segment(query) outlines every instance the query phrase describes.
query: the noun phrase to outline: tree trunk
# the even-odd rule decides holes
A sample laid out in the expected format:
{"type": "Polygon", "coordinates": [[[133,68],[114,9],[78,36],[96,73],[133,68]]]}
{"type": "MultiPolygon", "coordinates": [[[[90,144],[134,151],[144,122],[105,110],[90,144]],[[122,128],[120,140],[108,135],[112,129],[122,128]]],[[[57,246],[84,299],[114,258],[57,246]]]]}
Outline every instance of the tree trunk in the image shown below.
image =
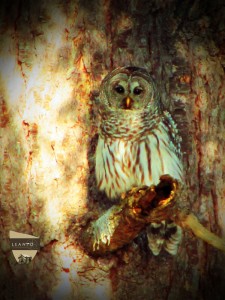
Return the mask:
{"type": "Polygon", "coordinates": [[[197,238],[186,231],[178,253],[174,258],[163,252],[158,256],[153,256],[147,248],[144,233],[117,251],[93,259],[80,244],[80,234],[88,222],[103,215],[113,204],[97,190],[94,172],[94,155],[97,139],[97,118],[92,99],[103,77],[110,71],[118,66],[131,65],[147,68],[155,79],[160,93],[163,106],[170,111],[177,123],[183,138],[182,150],[184,154],[185,176],[188,193],[186,202],[205,227],[225,238],[225,78],[224,74],[225,60],[225,10],[224,1],[177,0],[163,1],[117,1],[111,0],[99,1],[42,1],[18,0],[11,3],[1,0],[0,21],[0,165],[0,196],[1,237],[0,252],[0,299],[7,299],[166,299],[225,299],[225,255],[197,238]],[[10,249],[9,230],[40,236],[41,249],[29,265],[19,265],[15,260],[10,249]]]}

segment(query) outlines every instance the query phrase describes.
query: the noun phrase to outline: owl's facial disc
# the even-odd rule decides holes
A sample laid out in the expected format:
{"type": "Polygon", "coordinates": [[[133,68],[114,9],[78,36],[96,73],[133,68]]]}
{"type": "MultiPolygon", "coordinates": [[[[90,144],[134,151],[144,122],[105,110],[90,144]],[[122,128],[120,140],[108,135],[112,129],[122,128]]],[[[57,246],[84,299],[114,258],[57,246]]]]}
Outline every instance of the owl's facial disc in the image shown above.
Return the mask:
{"type": "Polygon", "coordinates": [[[136,81],[132,82],[131,77],[126,80],[128,81],[120,81],[116,82],[113,86],[113,91],[116,95],[115,94],[115,98],[118,102],[119,108],[124,109],[128,109],[130,110],[139,108],[143,99],[141,96],[143,96],[145,90],[143,86],[139,84],[140,83],[136,81]]]}
{"type": "Polygon", "coordinates": [[[109,96],[109,105],[118,109],[131,109],[133,101],[129,96],[129,85],[128,76],[125,74],[120,74],[120,76],[117,76],[113,77],[109,86],[108,94],[109,96]]]}
{"type": "MultiPolygon", "coordinates": [[[[133,100],[129,95],[129,90],[125,89],[125,87],[121,84],[119,83],[114,86],[115,93],[116,92],[119,96],[119,97],[120,102],[122,98],[122,102],[120,104],[120,108],[125,109],[131,109],[133,104],[133,100]]],[[[128,86],[129,88],[129,83],[128,86]]]]}
{"type": "Polygon", "coordinates": [[[119,100],[119,107],[123,109],[131,109],[132,107],[133,101],[129,96],[129,90],[127,90],[127,83],[126,85],[121,83],[117,83],[114,87],[114,89],[117,94],[116,98],[119,100]]]}
{"type": "Polygon", "coordinates": [[[116,109],[129,110],[141,110],[145,108],[152,100],[154,93],[154,89],[152,84],[150,80],[141,74],[129,74],[121,72],[116,74],[109,79],[106,86],[106,95],[108,102],[109,106],[116,109]]]}

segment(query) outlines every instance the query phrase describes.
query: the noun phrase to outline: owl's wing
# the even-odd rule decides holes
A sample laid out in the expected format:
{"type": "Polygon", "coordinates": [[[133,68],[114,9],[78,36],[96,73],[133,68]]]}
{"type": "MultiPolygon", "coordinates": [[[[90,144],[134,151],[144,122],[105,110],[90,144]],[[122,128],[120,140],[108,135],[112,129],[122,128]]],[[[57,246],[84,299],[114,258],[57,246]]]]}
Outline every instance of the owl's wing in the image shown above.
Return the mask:
{"type": "Polygon", "coordinates": [[[181,145],[182,139],[178,132],[177,125],[173,119],[171,115],[168,111],[164,111],[163,114],[163,123],[169,137],[170,141],[170,145],[178,156],[179,157],[181,157],[181,145]]]}

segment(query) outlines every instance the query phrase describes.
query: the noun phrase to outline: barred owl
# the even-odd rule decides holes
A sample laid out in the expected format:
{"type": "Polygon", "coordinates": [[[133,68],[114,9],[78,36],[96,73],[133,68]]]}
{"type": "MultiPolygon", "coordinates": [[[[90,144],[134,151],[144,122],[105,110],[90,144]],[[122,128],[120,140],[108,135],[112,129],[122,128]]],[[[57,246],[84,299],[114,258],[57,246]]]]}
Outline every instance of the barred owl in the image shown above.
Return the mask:
{"type": "MultiPolygon", "coordinates": [[[[98,188],[106,193],[109,198],[116,198],[133,187],[148,186],[159,183],[159,177],[164,174],[168,174],[179,180],[182,178],[182,165],[180,152],[180,138],[174,121],[169,113],[161,109],[159,96],[154,81],[148,72],[144,69],[136,67],[122,67],[116,69],[107,75],[101,84],[99,97],[97,101],[101,120],[99,128],[99,137],[96,152],[96,158],[95,165],[98,188]]],[[[176,254],[182,234],[181,228],[169,220],[158,223],[151,223],[146,230],[149,247],[154,255],[158,255],[163,248],[172,255],[176,254]]]]}

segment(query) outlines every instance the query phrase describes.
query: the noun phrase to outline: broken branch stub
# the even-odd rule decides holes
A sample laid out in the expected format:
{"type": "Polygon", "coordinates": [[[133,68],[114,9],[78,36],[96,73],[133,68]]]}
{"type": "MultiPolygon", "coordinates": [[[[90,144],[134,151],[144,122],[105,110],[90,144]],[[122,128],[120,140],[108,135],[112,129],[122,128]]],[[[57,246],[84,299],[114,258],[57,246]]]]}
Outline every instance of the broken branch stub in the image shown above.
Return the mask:
{"type": "Polygon", "coordinates": [[[114,205],[95,221],[90,222],[82,233],[80,238],[80,242],[88,253],[92,255],[102,255],[116,250],[131,242],[150,222],[158,222],[172,217],[174,213],[173,209],[175,202],[175,197],[178,185],[177,181],[167,174],[160,177],[160,183],[156,186],[138,188],[134,188],[125,194],[122,195],[120,203],[118,205],[114,205]]]}
{"type": "Polygon", "coordinates": [[[131,242],[149,223],[155,222],[159,222],[163,220],[172,220],[186,230],[190,230],[199,238],[216,248],[225,252],[225,241],[220,238],[202,226],[196,217],[186,208],[180,205],[183,205],[182,201],[184,190],[179,189],[178,182],[169,175],[162,175],[159,184],[155,186],[138,188],[134,188],[121,196],[121,200],[119,204],[112,207],[96,220],[89,223],[82,232],[80,238],[80,242],[85,250],[92,255],[102,255],[116,250],[131,242]]]}

